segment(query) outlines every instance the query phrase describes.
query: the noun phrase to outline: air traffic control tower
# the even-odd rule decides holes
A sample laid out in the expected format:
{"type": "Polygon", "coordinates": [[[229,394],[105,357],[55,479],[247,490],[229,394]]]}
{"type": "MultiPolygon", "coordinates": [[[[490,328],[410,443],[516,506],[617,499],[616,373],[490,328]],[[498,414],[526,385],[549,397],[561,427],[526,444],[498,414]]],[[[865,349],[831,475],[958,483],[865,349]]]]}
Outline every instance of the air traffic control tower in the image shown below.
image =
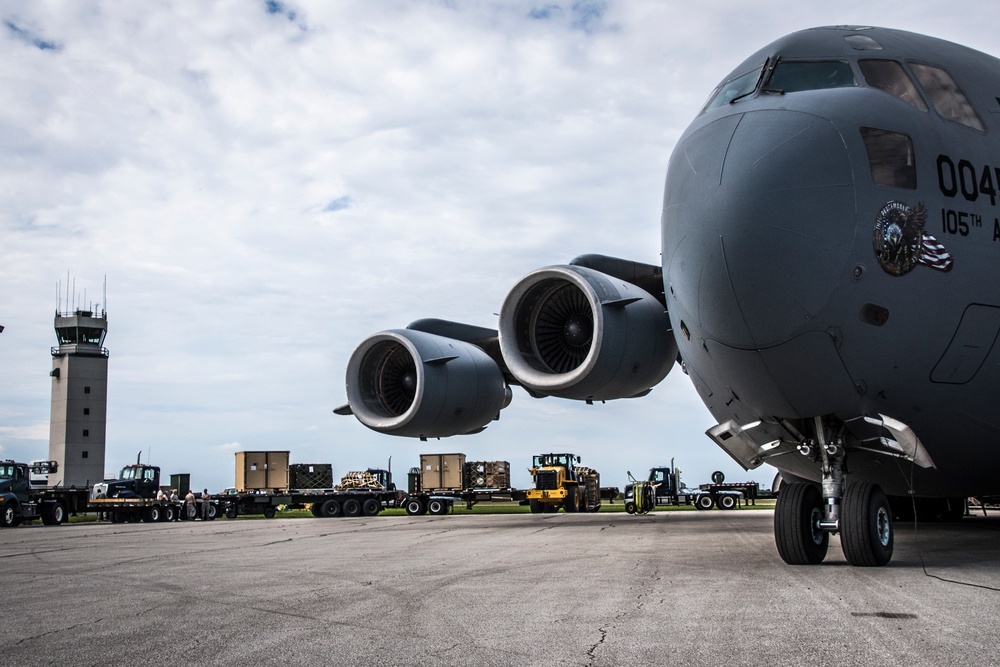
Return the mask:
{"type": "Polygon", "coordinates": [[[87,487],[104,480],[107,403],[108,351],[103,345],[107,330],[106,311],[96,315],[91,311],[78,309],[71,313],[56,312],[54,326],[59,345],[50,350],[53,358],[49,458],[58,462],[58,472],[49,476],[49,485],[87,487]]]}

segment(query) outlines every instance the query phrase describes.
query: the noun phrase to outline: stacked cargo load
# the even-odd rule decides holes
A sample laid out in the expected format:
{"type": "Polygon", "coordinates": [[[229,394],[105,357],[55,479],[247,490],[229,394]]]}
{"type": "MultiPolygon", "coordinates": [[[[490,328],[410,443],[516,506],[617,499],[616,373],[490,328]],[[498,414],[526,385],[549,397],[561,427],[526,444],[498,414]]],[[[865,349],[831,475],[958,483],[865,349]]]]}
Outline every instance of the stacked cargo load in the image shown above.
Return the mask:
{"type": "Polygon", "coordinates": [[[466,488],[473,489],[481,488],[486,489],[506,489],[510,487],[510,466],[508,461],[475,461],[465,463],[465,482],[466,488]]]}
{"type": "Polygon", "coordinates": [[[369,489],[376,489],[383,490],[385,487],[371,471],[349,471],[341,480],[339,488],[344,489],[360,488],[369,489]]]}
{"type": "Polygon", "coordinates": [[[291,464],[289,468],[290,487],[294,489],[328,489],[333,487],[333,469],[332,464],[291,464]]]}

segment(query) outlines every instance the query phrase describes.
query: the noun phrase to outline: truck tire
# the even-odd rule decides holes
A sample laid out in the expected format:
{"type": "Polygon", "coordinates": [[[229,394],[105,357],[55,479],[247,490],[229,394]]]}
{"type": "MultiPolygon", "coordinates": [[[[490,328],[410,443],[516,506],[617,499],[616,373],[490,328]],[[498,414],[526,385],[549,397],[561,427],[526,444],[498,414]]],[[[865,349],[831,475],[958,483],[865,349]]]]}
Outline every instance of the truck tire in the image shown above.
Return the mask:
{"type": "Polygon", "coordinates": [[[217,504],[210,503],[208,509],[208,520],[215,520],[219,514],[219,510],[217,504]]]}
{"type": "Polygon", "coordinates": [[[13,503],[9,503],[3,507],[0,513],[0,527],[15,527],[17,524],[17,510],[13,503]]]}
{"type": "Polygon", "coordinates": [[[529,500],[529,507],[531,513],[542,513],[542,507],[541,503],[537,500],[531,499],[533,500],[529,500]]]}
{"type": "Polygon", "coordinates": [[[714,484],[720,485],[724,483],[725,477],[724,473],[721,471],[716,471],[711,474],[711,479],[714,484]]]}
{"type": "Polygon", "coordinates": [[[265,519],[270,519],[274,518],[275,514],[275,509],[272,505],[263,510],[263,515],[265,519]]]}
{"type": "Polygon", "coordinates": [[[343,515],[350,517],[356,517],[360,515],[361,511],[361,504],[356,498],[347,498],[342,504],[343,515]]]}
{"type": "Polygon", "coordinates": [[[225,514],[228,519],[236,519],[238,515],[238,510],[235,504],[230,504],[227,508],[225,514]]]}
{"type": "Polygon", "coordinates": [[[342,510],[340,503],[337,499],[331,498],[324,501],[320,507],[320,515],[327,518],[335,518],[341,516],[342,510]]]}
{"type": "Polygon", "coordinates": [[[321,507],[321,503],[312,503],[310,506],[310,510],[311,514],[315,517],[321,517],[323,516],[321,507]]]}
{"type": "Polygon", "coordinates": [[[177,520],[177,508],[171,505],[169,505],[164,508],[165,521],[172,522],[177,520]]]}
{"type": "Polygon", "coordinates": [[[566,500],[565,498],[563,506],[566,513],[574,513],[578,510],[578,505],[576,489],[568,489],[566,500]]]}
{"type": "Polygon", "coordinates": [[[448,513],[449,505],[447,501],[439,499],[433,498],[427,502],[427,512],[432,515],[443,515],[448,513]]]}
{"type": "Polygon", "coordinates": [[[374,498],[366,498],[362,505],[362,511],[365,516],[375,516],[381,511],[382,507],[378,500],[374,498]]]}
{"type": "Polygon", "coordinates": [[[420,498],[416,497],[410,497],[405,504],[406,513],[411,516],[419,516],[426,513],[426,507],[420,498]]]}
{"type": "Polygon", "coordinates": [[[598,503],[588,510],[592,513],[596,513],[600,511],[602,505],[599,501],[598,503]]]}
{"type": "Polygon", "coordinates": [[[147,509],[143,519],[146,522],[158,522],[162,520],[162,514],[160,506],[152,506],[147,509]]]}
{"type": "Polygon", "coordinates": [[[695,507],[699,510],[711,510],[715,504],[715,501],[710,494],[700,494],[695,500],[695,507]]]}
{"type": "Polygon", "coordinates": [[[737,502],[735,497],[730,494],[721,494],[717,497],[717,501],[716,503],[719,509],[724,510],[731,510],[735,508],[737,502]]]}

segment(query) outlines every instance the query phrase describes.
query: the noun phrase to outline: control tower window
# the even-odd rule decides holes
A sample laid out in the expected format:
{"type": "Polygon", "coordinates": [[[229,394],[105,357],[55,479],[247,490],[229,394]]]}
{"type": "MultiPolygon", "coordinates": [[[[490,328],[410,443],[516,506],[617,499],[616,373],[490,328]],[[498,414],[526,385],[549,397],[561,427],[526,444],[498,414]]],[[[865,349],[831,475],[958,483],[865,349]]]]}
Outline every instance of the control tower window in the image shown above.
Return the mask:
{"type": "Polygon", "coordinates": [[[892,187],[916,189],[916,172],[914,154],[911,138],[905,134],[878,129],[862,127],[861,132],[866,147],[872,178],[876,184],[892,187]]]}
{"type": "Polygon", "coordinates": [[[870,86],[883,91],[922,111],[928,110],[915,85],[903,68],[898,62],[890,60],[860,60],[859,65],[866,82],[870,86]]]}
{"type": "Polygon", "coordinates": [[[758,68],[720,84],[711,95],[702,112],[726,105],[738,98],[748,95],[753,92],[760,77],[762,68],[758,68]]]}
{"type": "Polygon", "coordinates": [[[985,131],[985,127],[968,99],[951,76],[944,69],[926,64],[910,63],[910,67],[927,94],[935,110],[943,117],[980,131],[985,131]]]}
{"type": "Polygon", "coordinates": [[[850,65],[845,61],[779,61],[764,88],[769,91],[789,93],[810,90],[825,89],[845,87],[855,87],[857,83],[850,65]]]}

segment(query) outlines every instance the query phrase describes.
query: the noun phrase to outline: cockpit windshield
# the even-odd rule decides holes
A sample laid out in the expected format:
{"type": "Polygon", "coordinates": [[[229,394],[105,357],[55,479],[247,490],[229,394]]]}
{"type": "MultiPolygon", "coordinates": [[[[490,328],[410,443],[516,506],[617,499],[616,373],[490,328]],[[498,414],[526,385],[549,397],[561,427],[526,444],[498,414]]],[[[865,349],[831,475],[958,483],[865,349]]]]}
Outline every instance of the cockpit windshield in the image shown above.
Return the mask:
{"type": "Polygon", "coordinates": [[[753,92],[760,78],[763,66],[740,75],[721,84],[714,90],[704,108],[703,112],[726,105],[741,97],[746,96],[753,92]]]}
{"type": "Polygon", "coordinates": [[[779,61],[765,85],[765,90],[769,92],[791,93],[803,91],[857,86],[857,83],[852,70],[848,62],[836,60],[820,61],[779,61]]]}

